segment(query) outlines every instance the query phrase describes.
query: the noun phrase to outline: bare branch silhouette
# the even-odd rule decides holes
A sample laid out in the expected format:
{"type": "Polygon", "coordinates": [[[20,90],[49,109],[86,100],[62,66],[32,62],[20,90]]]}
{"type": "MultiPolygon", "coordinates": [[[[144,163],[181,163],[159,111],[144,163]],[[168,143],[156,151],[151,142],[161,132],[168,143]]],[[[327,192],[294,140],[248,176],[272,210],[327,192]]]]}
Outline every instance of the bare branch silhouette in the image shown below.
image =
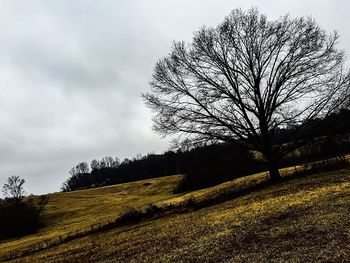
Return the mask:
{"type": "MultiPolygon", "coordinates": [[[[170,55],[158,61],[155,67],[151,87],[151,93],[143,94],[146,104],[155,112],[154,121],[154,130],[165,136],[177,135],[175,142],[181,145],[189,144],[190,146],[214,143],[221,141],[239,143],[250,149],[258,150],[263,153],[267,161],[272,179],[278,180],[280,176],[277,168],[279,158],[308,141],[287,145],[274,145],[273,141],[276,130],[287,127],[291,124],[298,126],[296,131],[316,118],[324,117],[340,109],[347,99],[345,93],[350,81],[350,74],[344,66],[344,52],[337,48],[338,33],[327,34],[312,18],[291,19],[288,15],[272,22],[254,8],[246,12],[236,8],[217,28],[203,28],[196,32],[191,43],[174,42],[170,55]]],[[[283,141],[288,142],[287,136],[283,141]]]]}

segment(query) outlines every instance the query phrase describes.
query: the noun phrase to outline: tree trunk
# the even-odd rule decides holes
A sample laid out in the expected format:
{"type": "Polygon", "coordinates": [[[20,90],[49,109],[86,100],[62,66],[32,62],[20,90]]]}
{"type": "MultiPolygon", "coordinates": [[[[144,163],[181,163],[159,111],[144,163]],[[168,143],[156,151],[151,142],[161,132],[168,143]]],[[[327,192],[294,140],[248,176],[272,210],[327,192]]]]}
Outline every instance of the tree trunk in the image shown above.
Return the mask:
{"type": "Polygon", "coordinates": [[[270,181],[275,182],[277,182],[281,180],[282,178],[279,171],[278,167],[277,162],[276,162],[272,160],[267,160],[268,168],[269,171],[270,181]]]}
{"type": "MultiPolygon", "coordinates": [[[[279,172],[278,165],[278,159],[276,153],[273,149],[273,146],[271,142],[271,135],[269,132],[269,128],[266,120],[262,117],[260,121],[260,126],[262,139],[263,149],[263,153],[267,162],[268,169],[269,171],[270,181],[275,182],[279,182],[282,178],[279,172]]],[[[264,116],[264,113],[261,113],[261,116],[264,116]]]]}
{"type": "Polygon", "coordinates": [[[268,172],[269,170],[270,181],[275,182],[277,182],[281,180],[282,178],[279,171],[278,166],[278,158],[276,157],[276,153],[273,152],[271,145],[267,144],[265,148],[264,154],[267,164],[268,172]]]}

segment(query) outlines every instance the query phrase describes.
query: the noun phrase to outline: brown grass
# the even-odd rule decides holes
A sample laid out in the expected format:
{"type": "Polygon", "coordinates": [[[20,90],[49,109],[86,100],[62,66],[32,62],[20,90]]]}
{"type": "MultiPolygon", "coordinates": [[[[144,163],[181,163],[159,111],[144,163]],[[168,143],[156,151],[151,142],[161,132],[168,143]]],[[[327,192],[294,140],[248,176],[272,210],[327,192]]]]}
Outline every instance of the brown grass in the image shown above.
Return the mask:
{"type": "Polygon", "coordinates": [[[0,243],[0,259],[5,256],[9,255],[10,251],[14,253],[28,249],[43,241],[57,238],[78,231],[90,229],[91,224],[101,223],[103,224],[109,221],[114,221],[129,205],[138,208],[144,207],[149,203],[155,203],[174,198],[172,191],[182,176],[169,176],[165,177],[117,185],[85,190],[63,193],[58,193],[50,194],[48,203],[43,212],[46,226],[35,234],[29,235],[24,237],[7,240],[0,243]]]}
{"type": "MultiPolygon", "coordinates": [[[[107,232],[93,234],[34,254],[17,260],[15,262],[268,262],[346,262],[350,260],[350,170],[340,170],[290,180],[277,185],[266,187],[257,191],[214,206],[204,208],[187,214],[171,215],[156,220],[144,221],[136,225],[113,229],[107,232]]],[[[229,182],[213,188],[197,191],[191,194],[195,200],[222,191],[233,182],[229,182]]],[[[181,197],[174,197],[167,200],[174,202],[181,197]]],[[[264,175],[256,175],[256,181],[264,175]]]]}

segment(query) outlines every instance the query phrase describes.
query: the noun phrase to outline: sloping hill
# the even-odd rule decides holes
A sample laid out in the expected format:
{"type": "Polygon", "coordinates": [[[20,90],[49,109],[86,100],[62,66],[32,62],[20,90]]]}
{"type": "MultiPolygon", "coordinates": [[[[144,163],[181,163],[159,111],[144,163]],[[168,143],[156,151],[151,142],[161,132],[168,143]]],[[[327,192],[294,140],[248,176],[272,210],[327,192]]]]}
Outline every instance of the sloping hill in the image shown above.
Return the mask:
{"type": "MultiPolygon", "coordinates": [[[[346,262],[350,260],[350,170],[340,170],[331,172],[293,179],[274,186],[270,186],[223,203],[184,214],[168,216],[160,219],[141,222],[137,225],[118,228],[80,238],[17,260],[19,262],[155,262],[310,262],[346,262]]],[[[196,198],[213,190],[210,190],[203,190],[196,198]]]]}
{"type": "MultiPolygon", "coordinates": [[[[88,232],[92,225],[100,224],[103,225],[113,221],[123,212],[129,207],[140,209],[144,209],[148,204],[155,204],[159,206],[170,203],[175,204],[181,202],[189,196],[199,199],[209,197],[226,188],[232,188],[239,190],[253,183],[266,180],[266,173],[261,173],[241,178],[213,187],[184,194],[173,194],[173,190],[182,178],[182,175],[177,175],[151,179],[117,185],[63,193],[56,193],[48,195],[49,201],[44,211],[46,226],[35,234],[29,235],[19,238],[4,241],[0,243],[0,260],[19,256],[32,250],[34,251],[53,245],[51,244],[60,243],[60,239],[66,239],[76,235],[81,232],[88,232]]],[[[283,168],[281,173],[287,173],[290,168],[283,168]]]]}
{"type": "Polygon", "coordinates": [[[54,238],[90,228],[91,224],[100,223],[107,223],[107,221],[114,221],[120,213],[130,206],[138,208],[146,206],[149,203],[156,203],[175,197],[172,193],[173,189],[181,178],[181,176],[169,176],[164,177],[123,184],[71,192],[50,194],[48,203],[44,211],[44,215],[46,223],[46,227],[40,230],[38,233],[20,238],[4,241],[0,243],[0,258],[8,254],[12,251],[14,253],[19,250],[25,250],[41,242],[54,238]]]}

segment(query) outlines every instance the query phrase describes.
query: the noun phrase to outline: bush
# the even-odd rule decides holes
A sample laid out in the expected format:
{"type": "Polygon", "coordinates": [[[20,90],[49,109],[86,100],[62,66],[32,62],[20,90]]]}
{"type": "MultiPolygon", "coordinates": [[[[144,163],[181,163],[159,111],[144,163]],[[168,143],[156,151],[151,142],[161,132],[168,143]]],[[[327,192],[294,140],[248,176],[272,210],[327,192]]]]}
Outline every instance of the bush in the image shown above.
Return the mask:
{"type": "Polygon", "coordinates": [[[0,240],[8,238],[16,237],[24,235],[33,233],[39,228],[43,226],[43,221],[41,216],[43,209],[47,203],[48,199],[47,196],[42,196],[38,199],[29,198],[27,199],[22,199],[8,198],[4,200],[0,200],[0,240]]]}
{"type": "Polygon", "coordinates": [[[115,221],[118,224],[122,224],[137,223],[143,219],[145,215],[141,210],[136,209],[132,207],[128,207],[127,210],[122,213],[115,221]]]}
{"type": "Polygon", "coordinates": [[[145,212],[147,216],[152,216],[156,213],[161,211],[161,208],[156,205],[152,203],[150,203],[146,208],[145,212]]]}
{"type": "Polygon", "coordinates": [[[183,202],[184,207],[191,208],[197,207],[196,206],[195,198],[192,194],[190,195],[185,197],[184,201],[183,202]]]}

